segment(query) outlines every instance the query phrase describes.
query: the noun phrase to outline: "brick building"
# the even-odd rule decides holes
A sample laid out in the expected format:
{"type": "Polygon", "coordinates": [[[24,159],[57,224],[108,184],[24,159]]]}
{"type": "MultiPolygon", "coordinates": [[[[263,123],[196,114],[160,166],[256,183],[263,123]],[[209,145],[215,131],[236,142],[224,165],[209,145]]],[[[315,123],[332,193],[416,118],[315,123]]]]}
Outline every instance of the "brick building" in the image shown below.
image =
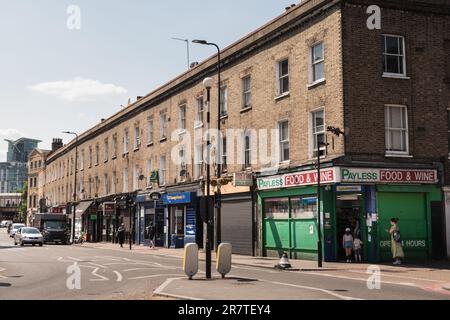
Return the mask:
{"type": "MultiPolygon", "coordinates": [[[[317,253],[317,175],[314,170],[318,154],[323,165],[322,180],[324,251],[326,260],[339,260],[342,256],[340,241],[343,229],[349,227],[365,241],[365,258],[374,261],[389,259],[389,237],[384,232],[391,217],[399,216],[407,254],[412,258],[426,258],[442,256],[445,249],[445,222],[441,190],[446,180],[449,153],[446,117],[449,104],[449,71],[445,61],[449,56],[450,6],[443,1],[371,1],[309,0],[292,7],[283,14],[254,32],[222,50],[222,69],[220,118],[222,133],[223,173],[227,178],[238,172],[256,179],[253,186],[237,180],[222,187],[220,220],[221,240],[232,242],[236,254],[277,255],[286,251],[294,258],[315,258],[317,253]],[[381,7],[382,30],[369,30],[367,8],[375,3],[381,7]],[[341,129],[346,134],[338,138],[326,129],[330,126],[341,129]],[[233,138],[228,129],[241,129],[233,138]]],[[[217,82],[217,57],[214,56],[85,132],[78,137],[78,182],[75,187],[75,140],[47,157],[45,193],[53,207],[69,204],[75,192],[79,201],[75,215],[93,241],[110,240],[121,221],[135,234],[134,242],[146,243],[145,227],[156,222],[158,246],[177,247],[193,241],[203,244],[202,201],[205,191],[205,142],[202,138],[206,125],[206,91],[202,83],[204,77],[211,77],[217,82]],[[133,198],[133,206],[120,205],[111,211],[108,206],[123,197],[133,198]],[[150,199],[150,192],[162,192],[163,199],[156,203],[150,199]]],[[[211,122],[213,129],[219,121],[217,111],[218,86],[212,88],[211,122]]],[[[212,159],[219,154],[217,146],[212,149],[212,159]]]]}

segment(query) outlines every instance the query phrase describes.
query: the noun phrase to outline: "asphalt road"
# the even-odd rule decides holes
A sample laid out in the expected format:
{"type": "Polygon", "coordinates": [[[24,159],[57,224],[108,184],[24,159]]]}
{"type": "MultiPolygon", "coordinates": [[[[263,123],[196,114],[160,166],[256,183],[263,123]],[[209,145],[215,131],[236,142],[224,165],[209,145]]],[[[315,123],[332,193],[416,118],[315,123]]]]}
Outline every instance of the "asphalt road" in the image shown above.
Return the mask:
{"type": "MultiPolygon", "coordinates": [[[[47,245],[43,247],[15,246],[3,228],[0,232],[0,300],[77,300],[106,299],[111,300],[134,299],[163,299],[153,296],[153,292],[171,278],[183,277],[181,259],[160,255],[143,255],[132,253],[127,250],[119,251],[72,246],[47,245]],[[75,281],[67,281],[75,279],[73,270],[80,269],[80,289],[74,288],[75,281]]],[[[382,290],[369,290],[365,281],[321,276],[301,273],[284,272],[253,267],[234,266],[231,276],[255,280],[263,283],[269,299],[336,299],[343,298],[400,300],[417,299],[450,299],[450,295],[422,290],[422,289],[405,285],[383,284],[382,290]],[[270,285],[277,293],[270,297],[270,285]]],[[[252,289],[247,286],[235,286],[228,294],[243,300],[252,299],[252,289]]],[[[216,298],[196,296],[194,291],[192,298],[216,298]]]]}

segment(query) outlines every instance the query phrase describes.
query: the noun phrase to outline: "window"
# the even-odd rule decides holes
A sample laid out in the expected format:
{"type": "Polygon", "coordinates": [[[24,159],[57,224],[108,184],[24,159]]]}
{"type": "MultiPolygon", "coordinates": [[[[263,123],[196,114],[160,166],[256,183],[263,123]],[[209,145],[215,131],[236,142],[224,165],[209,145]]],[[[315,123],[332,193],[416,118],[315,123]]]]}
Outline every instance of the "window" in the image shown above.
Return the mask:
{"type": "Polygon", "coordinates": [[[200,97],[196,99],[196,115],[195,122],[196,120],[195,126],[200,126],[203,124],[204,112],[204,102],[203,97],[200,97]]]}
{"type": "Polygon", "coordinates": [[[312,79],[311,79],[313,83],[323,80],[325,76],[324,75],[324,47],[323,42],[322,42],[315,45],[311,48],[311,55],[312,59],[311,63],[312,79]]]}
{"type": "Polygon", "coordinates": [[[147,186],[152,186],[151,177],[153,170],[153,163],[152,159],[149,159],[147,163],[147,169],[148,175],[147,182],[147,186]]]}
{"type": "Polygon", "coordinates": [[[242,79],[243,93],[243,103],[242,108],[245,109],[251,107],[251,75],[247,76],[242,79]]]}
{"type": "Polygon", "coordinates": [[[184,147],[180,147],[179,151],[180,169],[179,175],[181,180],[185,180],[187,176],[187,172],[186,157],[185,147],[183,146],[184,147]]]}
{"type": "Polygon", "coordinates": [[[280,95],[287,94],[289,91],[289,63],[288,59],[284,59],[286,60],[279,61],[278,64],[278,94],[280,95]]]}
{"type": "Polygon", "coordinates": [[[183,105],[179,107],[179,125],[181,130],[184,131],[186,130],[186,105],[183,105]]]}
{"type": "Polygon", "coordinates": [[[124,129],[123,142],[123,153],[125,154],[129,153],[129,131],[128,129],[124,129]]]}
{"type": "Polygon", "coordinates": [[[126,193],[128,192],[129,184],[128,172],[128,168],[124,168],[123,171],[123,192],[126,193]]]}
{"type": "Polygon", "coordinates": [[[244,138],[244,169],[251,168],[251,140],[250,135],[246,134],[244,138]]]}
{"type": "Polygon", "coordinates": [[[109,159],[109,140],[107,139],[105,139],[104,146],[104,162],[107,162],[109,159]]]}
{"type": "Polygon", "coordinates": [[[111,193],[114,194],[117,192],[116,189],[117,179],[117,175],[116,171],[114,171],[112,172],[111,183],[111,193]]]}
{"type": "Polygon", "coordinates": [[[160,140],[164,140],[167,139],[167,115],[166,113],[162,113],[160,116],[160,140]]]}
{"type": "Polygon", "coordinates": [[[159,180],[161,186],[162,184],[162,186],[166,184],[166,155],[165,157],[164,155],[160,157],[160,163],[159,180]]]}
{"type": "Polygon", "coordinates": [[[317,152],[320,151],[320,156],[324,156],[326,154],[326,150],[325,141],[326,137],[325,130],[324,111],[320,110],[312,113],[312,125],[313,147],[313,152],[312,157],[317,157],[318,156],[317,152]]]}
{"type": "Polygon", "coordinates": [[[80,169],[81,171],[84,170],[84,162],[85,154],[85,150],[83,149],[80,154],[80,169]]]}
{"type": "Polygon", "coordinates": [[[280,161],[282,162],[289,161],[290,159],[290,153],[289,132],[289,122],[287,121],[283,121],[279,122],[279,129],[280,149],[280,161]]]}
{"type": "Polygon", "coordinates": [[[109,179],[108,174],[104,174],[104,187],[105,195],[109,195],[110,194],[109,179]]]}
{"type": "Polygon", "coordinates": [[[228,170],[227,163],[227,138],[225,137],[223,137],[222,142],[222,172],[226,172],[228,170]]]}
{"type": "Polygon", "coordinates": [[[136,150],[140,148],[141,146],[141,141],[140,128],[138,125],[136,126],[135,127],[134,147],[134,150],[136,150]]]}
{"type": "Polygon", "coordinates": [[[408,131],[407,112],[407,108],[404,106],[386,106],[385,109],[386,133],[386,152],[389,154],[409,154],[408,139],[408,131]]]}
{"type": "Polygon", "coordinates": [[[95,148],[96,149],[95,164],[96,165],[100,164],[99,163],[100,153],[100,148],[98,144],[97,144],[95,148]]]}
{"type": "Polygon", "coordinates": [[[139,181],[140,171],[138,165],[135,165],[133,169],[133,191],[135,191],[139,189],[139,181]]]}
{"type": "Polygon", "coordinates": [[[199,179],[202,175],[203,171],[203,152],[204,152],[203,148],[203,144],[198,144],[200,145],[196,145],[195,159],[194,174],[195,179],[199,179]]]}
{"type": "Polygon", "coordinates": [[[89,147],[89,168],[91,168],[93,163],[93,154],[92,147],[89,147]]]}
{"type": "Polygon", "coordinates": [[[221,97],[220,106],[220,113],[222,117],[223,117],[227,116],[228,112],[228,90],[227,86],[223,86],[225,87],[221,87],[220,92],[220,99],[221,97]]]}
{"type": "Polygon", "coordinates": [[[112,157],[113,159],[117,157],[117,135],[113,135],[112,142],[113,146],[112,144],[112,157]]]}
{"type": "Polygon", "coordinates": [[[152,118],[149,118],[147,123],[148,129],[148,134],[147,138],[148,142],[147,141],[148,145],[150,145],[154,143],[154,123],[152,118]]]}
{"type": "Polygon", "coordinates": [[[276,198],[272,199],[268,199],[264,201],[264,210],[265,218],[268,219],[281,220],[285,220],[289,219],[289,198],[276,198]]]}
{"type": "Polygon", "coordinates": [[[384,74],[389,75],[406,76],[406,67],[405,48],[405,44],[404,37],[400,36],[388,35],[384,35],[383,38],[384,45],[383,56],[384,74]]]}

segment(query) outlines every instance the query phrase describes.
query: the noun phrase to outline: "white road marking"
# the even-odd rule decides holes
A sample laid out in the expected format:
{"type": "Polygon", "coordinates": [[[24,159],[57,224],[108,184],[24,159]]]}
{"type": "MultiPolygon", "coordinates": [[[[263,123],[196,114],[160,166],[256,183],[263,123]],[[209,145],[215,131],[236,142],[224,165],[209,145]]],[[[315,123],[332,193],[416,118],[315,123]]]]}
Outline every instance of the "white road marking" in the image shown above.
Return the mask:
{"type": "MultiPolygon", "coordinates": [[[[446,281],[440,280],[429,279],[414,277],[405,276],[397,275],[393,275],[385,273],[382,270],[381,273],[382,277],[389,277],[396,278],[409,279],[413,280],[426,281],[440,283],[447,283],[446,281]]],[[[366,272],[354,270],[350,270],[348,271],[352,273],[363,274],[367,274],[366,272]]]]}
{"type": "Polygon", "coordinates": [[[96,276],[101,279],[92,279],[89,281],[109,281],[109,278],[102,276],[98,274],[97,275],[97,271],[100,269],[98,268],[97,268],[92,271],[92,275],[96,276]]]}
{"type": "MultiPolygon", "coordinates": [[[[0,274],[0,279],[6,279],[7,277],[0,274]]],[[[5,268],[1,268],[0,266],[0,272],[6,271],[6,269],[5,268]]]]}
{"type": "Polygon", "coordinates": [[[197,298],[185,296],[169,294],[163,293],[164,289],[174,281],[177,280],[181,280],[185,278],[169,278],[159,287],[154,291],[154,294],[159,295],[171,297],[183,300],[195,300],[193,301],[199,300],[203,300],[197,298]]]}
{"type": "Polygon", "coordinates": [[[75,261],[82,262],[83,260],[78,258],[70,257],[67,258],[70,259],[71,259],[75,261]]]}
{"type": "Polygon", "coordinates": [[[179,274],[156,274],[158,275],[154,275],[138,277],[129,278],[128,280],[134,280],[143,279],[154,278],[168,276],[179,276],[179,274]]]}
{"type": "Polygon", "coordinates": [[[117,271],[113,271],[117,276],[117,282],[121,282],[123,279],[122,274],[117,271]]]}
{"type": "Polygon", "coordinates": [[[94,266],[98,267],[102,269],[106,269],[109,267],[105,266],[92,262],[90,262],[88,263],[94,266]]]}

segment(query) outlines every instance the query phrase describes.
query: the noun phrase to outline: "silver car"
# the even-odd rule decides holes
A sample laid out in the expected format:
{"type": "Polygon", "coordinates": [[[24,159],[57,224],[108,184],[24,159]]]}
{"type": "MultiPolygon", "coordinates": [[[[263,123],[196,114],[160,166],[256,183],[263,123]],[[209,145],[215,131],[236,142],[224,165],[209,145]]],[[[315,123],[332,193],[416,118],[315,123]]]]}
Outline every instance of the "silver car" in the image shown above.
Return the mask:
{"type": "Polygon", "coordinates": [[[23,227],[25,227],[25,224],[19,223],[15,223],[11,225],[10,232],[9,234],[11,238],[14,238],[14,236],[17,231],[18,230],[23,227]]]}
{"type": "Polygon", "coordinates": [[[43,236],[37,228],[25,227],[23,227],[16,231],[16,232],[14,236],[14,245],[18,245],[19,243],[22,247],[26,244],[32,244],[34,247],[37,243],[39,246],[43,246],[44,240],[43,236]]]}

